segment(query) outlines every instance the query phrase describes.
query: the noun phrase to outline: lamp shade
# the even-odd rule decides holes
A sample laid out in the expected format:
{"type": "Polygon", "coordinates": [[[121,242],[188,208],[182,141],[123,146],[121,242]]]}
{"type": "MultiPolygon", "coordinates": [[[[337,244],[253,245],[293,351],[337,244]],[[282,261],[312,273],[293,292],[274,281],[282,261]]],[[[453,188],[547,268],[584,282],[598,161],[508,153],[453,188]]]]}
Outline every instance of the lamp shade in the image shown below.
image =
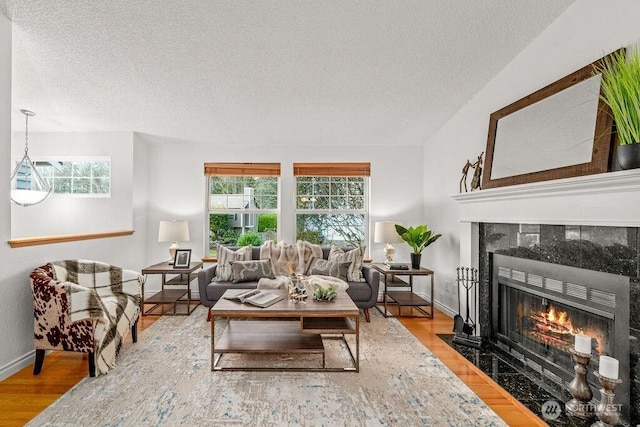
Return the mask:
{"type": "Polygon", "coordinates": [[[374,241],[378,243],[398,243],[402,242],[402,237],[396,232],[395,225],[401,223],[394,221],[385,221],[383,222],[376,222],[374,232],[374,241]]]}
{"type": "Polygon", "coordinates": [[[179,221],[173,220],[171,221],[160,221],[158,237],[158,242],[166,242],[189,241],[189,236],[188,221],[179,221]]]}

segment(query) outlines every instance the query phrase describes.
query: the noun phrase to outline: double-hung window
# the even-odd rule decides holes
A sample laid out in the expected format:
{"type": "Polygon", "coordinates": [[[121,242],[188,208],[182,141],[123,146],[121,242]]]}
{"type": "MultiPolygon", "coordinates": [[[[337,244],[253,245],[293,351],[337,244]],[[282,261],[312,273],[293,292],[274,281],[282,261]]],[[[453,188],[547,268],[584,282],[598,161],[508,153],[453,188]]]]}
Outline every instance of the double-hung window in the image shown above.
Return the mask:
{"type": "Polygon", "coordinates": [[[365,244],[367,236],[370,163],[294,163],[294,172],[296,183],[296,238],[323,245],[342,245],[361,246],[365,244]]]}
{"type": "Polygon", "coordinates": [[[215,256],[216,244],[250,244],[258,246],[267,240],[276,240],[280,207],[279,199],[280,177],[280,164],[274,163],[205,163],[204,167],[207,178],[207,202],[209,222],[209,254],[215,256]]]}

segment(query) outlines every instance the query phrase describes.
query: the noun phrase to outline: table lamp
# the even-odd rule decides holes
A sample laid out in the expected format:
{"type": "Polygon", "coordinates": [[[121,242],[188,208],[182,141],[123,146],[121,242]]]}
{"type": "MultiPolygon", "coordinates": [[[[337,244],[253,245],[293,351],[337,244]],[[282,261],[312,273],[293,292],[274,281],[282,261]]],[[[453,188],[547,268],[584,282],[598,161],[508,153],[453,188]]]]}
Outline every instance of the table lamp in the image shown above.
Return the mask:
{"type": "Polygon", "coordinates": [[[395,229],[395,225],[401,223],[394,221],[375,222],[374,239],[375,243],[387,243],[384,250],[386,263],[392,263],[395,252],[395,248],[390,243],[398,243],[402,242],[402,239],[395,229]]]}
{"type": "Polygon", "coordinates": [[[158,239],[159,242],[173,242],[169,249],[170,257],[169,264],[173,264],[175,257],[176,250],[179,248],[178,241],[189,241],[189,236],[188,221],[184,220],[178,221],[174,219],[170,221],[160,221],[158,239]]]}

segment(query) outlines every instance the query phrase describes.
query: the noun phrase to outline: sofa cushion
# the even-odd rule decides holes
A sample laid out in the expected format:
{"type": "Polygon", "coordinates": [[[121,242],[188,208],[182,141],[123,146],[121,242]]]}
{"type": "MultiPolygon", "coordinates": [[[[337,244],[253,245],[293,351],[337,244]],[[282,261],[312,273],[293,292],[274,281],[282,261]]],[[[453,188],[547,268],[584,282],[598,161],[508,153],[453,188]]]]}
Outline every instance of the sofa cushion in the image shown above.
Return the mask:
{"type": "Polygon", "coordinates": [[[336,262],[313,257],[305,275],[316,275],[331,276],[347,281],[348,268],[351,263],[349,262],[336,262]]]}
{"type": "Polygon", "coordinates": [[[249,261],[231,261],[232,277],[232,282],[235,283],[251,281],[256,281],[263,278],[275,279],[271,260],[253,260],[249,261]]]}
{"type": "Polygon", "coordinates": [[[213,281],[231,281],[232,275],[231,262],[238,261],[250,261],[252,254],[252,246],[246,246],[241,248],[236,251],[231,250],[219,244],[217,246],[217,260],[218,264],[216,270],[216,275],[213,281]]]}
{"type": "Polygon", "coordinates": [[[363,265],[363,260],[366,247],[363,246],[346,252],[341,248],[332,244],[329,254],[328,260],[335,262],[350,262],[347,275],[347,281],[352,282],[364,282],[366,281],[362,274],[361,270],[363,265]]]}

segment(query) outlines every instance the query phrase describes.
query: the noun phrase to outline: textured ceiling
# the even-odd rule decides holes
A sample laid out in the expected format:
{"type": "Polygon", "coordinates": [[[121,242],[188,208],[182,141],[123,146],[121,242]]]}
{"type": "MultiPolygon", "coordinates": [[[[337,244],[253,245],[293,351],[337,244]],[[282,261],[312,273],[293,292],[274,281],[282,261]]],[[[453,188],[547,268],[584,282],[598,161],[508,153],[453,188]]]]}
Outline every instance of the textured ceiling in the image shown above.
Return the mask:
{"type": "Polygon", "coordinates": [[[128,1],[0,0],[0,9],[13,23],[13,54],[12,121],[14,130],[21,130],[25,121],[18,109],[29,108],[38,114],[29,124],[33,131],[133,131],[179,140],[193,140],[218,144],[329,144],[336,145],[421,144],[573,2],[568,0],[379,0],[223,0],[146,0],[128,1]]]}

